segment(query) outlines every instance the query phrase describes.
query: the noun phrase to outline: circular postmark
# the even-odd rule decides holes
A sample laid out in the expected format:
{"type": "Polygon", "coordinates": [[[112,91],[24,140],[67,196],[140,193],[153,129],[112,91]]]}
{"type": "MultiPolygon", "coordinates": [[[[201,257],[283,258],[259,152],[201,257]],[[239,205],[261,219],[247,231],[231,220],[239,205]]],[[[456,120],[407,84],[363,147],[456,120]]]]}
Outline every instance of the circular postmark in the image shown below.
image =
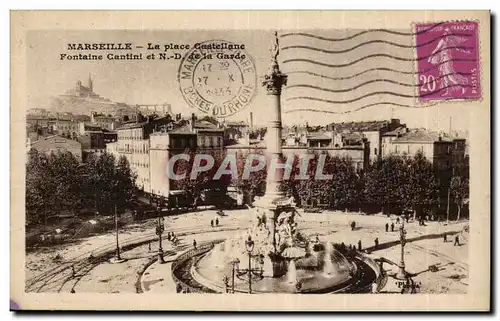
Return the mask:
{"type": "Polygon", "coordinates": [[[192,107],[204,113],[217,118],[223,118],[234,114],[247,106],[253,98],[256,92],[257,80],[254,61],[245,50],[244,45],[238,45],[228,41],[220,40],[213,40],[195,44],[186,54],[181,61],[178,73],[178,81],[181,92],[186,102],[192,107]]]}

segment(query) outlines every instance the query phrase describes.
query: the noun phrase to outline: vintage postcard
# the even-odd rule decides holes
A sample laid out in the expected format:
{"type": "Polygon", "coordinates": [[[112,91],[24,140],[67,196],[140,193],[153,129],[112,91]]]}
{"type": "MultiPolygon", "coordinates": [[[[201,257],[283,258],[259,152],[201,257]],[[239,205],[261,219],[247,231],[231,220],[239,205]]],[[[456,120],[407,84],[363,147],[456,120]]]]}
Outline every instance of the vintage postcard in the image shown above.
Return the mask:
{"type": "Polygon", "coordinates": [[[204,311],[489,311],[490,302],[490,12],[486,11],[307,11],[146,12],[92,11],[15,11],[11,13],[11,241],[11,308],[15,310],[50,309],[204,311]]]}

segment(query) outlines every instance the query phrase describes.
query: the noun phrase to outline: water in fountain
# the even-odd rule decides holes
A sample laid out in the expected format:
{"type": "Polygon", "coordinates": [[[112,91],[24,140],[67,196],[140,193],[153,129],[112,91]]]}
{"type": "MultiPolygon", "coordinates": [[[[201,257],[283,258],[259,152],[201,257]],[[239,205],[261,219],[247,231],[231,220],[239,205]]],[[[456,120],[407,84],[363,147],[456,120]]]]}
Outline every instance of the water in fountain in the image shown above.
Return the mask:
{"type": "Polygon", "coordinates": [[[215,267],[220,268],[221,268],[224,266],[225,258],[224,259],[225,254],[223,250],[224,244],[225,243],[220,243],[219,245],[215,246],[211,254],[211,260],[215,267]]]}
{"type": "Polygon", "coordinates": [[[297,276],[296,265],[294,260],[290,260],[287,273],[287,279],[288,283],[293,283],[293,284],[297,282],[297,276]]]}
{"type": "Polygon", "coordinates": [[[226,259],[229,258],[231,258],[233,250],[233,246],[232,241],[231,239],[227,239],[224,243],[224,253],[226,257],[226,259]]]}
{"type": "Polygon", "coordinates": [[[334,268],[331,255],[333,251],[333,247],[331,243],[332,242],[327,241],[325,245],[324,265],[324,269],[323,270],[324,274],[329,276],[333,274],[334,272],[334,268]]]}

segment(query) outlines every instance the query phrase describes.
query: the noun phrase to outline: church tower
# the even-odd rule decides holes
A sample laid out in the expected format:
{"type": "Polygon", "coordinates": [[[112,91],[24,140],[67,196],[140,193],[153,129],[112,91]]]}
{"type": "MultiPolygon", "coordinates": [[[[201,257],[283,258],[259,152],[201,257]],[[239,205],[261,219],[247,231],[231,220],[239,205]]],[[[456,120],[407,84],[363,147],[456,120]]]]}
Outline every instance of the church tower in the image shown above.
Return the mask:
{"type": "Polygon", "coordinates": [[[88,83],[88,87],[90,92],[93,92],[93,82],[90,74],[89,72],[88,83]]]}

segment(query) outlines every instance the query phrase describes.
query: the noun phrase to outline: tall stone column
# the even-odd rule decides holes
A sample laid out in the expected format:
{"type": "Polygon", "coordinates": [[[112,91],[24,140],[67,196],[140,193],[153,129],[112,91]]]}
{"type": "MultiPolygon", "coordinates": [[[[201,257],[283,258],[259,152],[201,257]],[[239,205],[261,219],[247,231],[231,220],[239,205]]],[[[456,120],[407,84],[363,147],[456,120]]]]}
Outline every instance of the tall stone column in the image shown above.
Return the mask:
{"type": "MultiPolygon", "coordinates": [[[[265,88],[269,103],[268,104],[269,108],[265,110],[268,118],[266,138],[265,140],[266,146],[266,156],[267,160],[278,159],[281,161],[283,159],[282,148],[282,131],[281,108],[281,95],[282,87],[287,83],[287,76],[280,71],[277,59],[279,52],[279,46],[277,33],[275,33],[275,42],[273,48],[271,49],[272,55],[271,65],[263,80],[262,84],[265,88]]],[[[266,182],[266,192],[263,200],[269,203],[278,198],[284,196],[284,193],[279,190],[279,183],[281,180],[281,175],[268,175],[266,182]]],[[[283,169],[276,172],[283,173],[283,169]]]]}
{"type": "MultiPolygon", "coordinates": [[[[282,162],[283,158],[282,149],[282,131],[281,108],[281,95],[282,87],[287,83],[287,76],[280,71],[277,59],[279,52],[279,40],[276,32],[271,52],[271,62],[270,67],[264,77],[262,84],[266,91],[268,102],[266,111],[267,123],[267,132],[265,137],[266,149],[266,158],[268,162],[268,171],[271,160],[277,160],[282,162]]],[[[276,201],[283,198],[284,194],[279,188],[282,177],[276,173],[284,173],[283,168],[273,173],[268,172],[266,183],[266,191],[264,196],[254,203],[254,205],[261,208],[265,211],[271,233],[271,240],[273,244],[273,251],[264,260],[265,264],[265,276],[270,277],[281,277],[286,273],[287,265],[286,259],[280,255],[276,242],[277,224],[276,220],[280,213],[280,209],[276,201]]]]}

